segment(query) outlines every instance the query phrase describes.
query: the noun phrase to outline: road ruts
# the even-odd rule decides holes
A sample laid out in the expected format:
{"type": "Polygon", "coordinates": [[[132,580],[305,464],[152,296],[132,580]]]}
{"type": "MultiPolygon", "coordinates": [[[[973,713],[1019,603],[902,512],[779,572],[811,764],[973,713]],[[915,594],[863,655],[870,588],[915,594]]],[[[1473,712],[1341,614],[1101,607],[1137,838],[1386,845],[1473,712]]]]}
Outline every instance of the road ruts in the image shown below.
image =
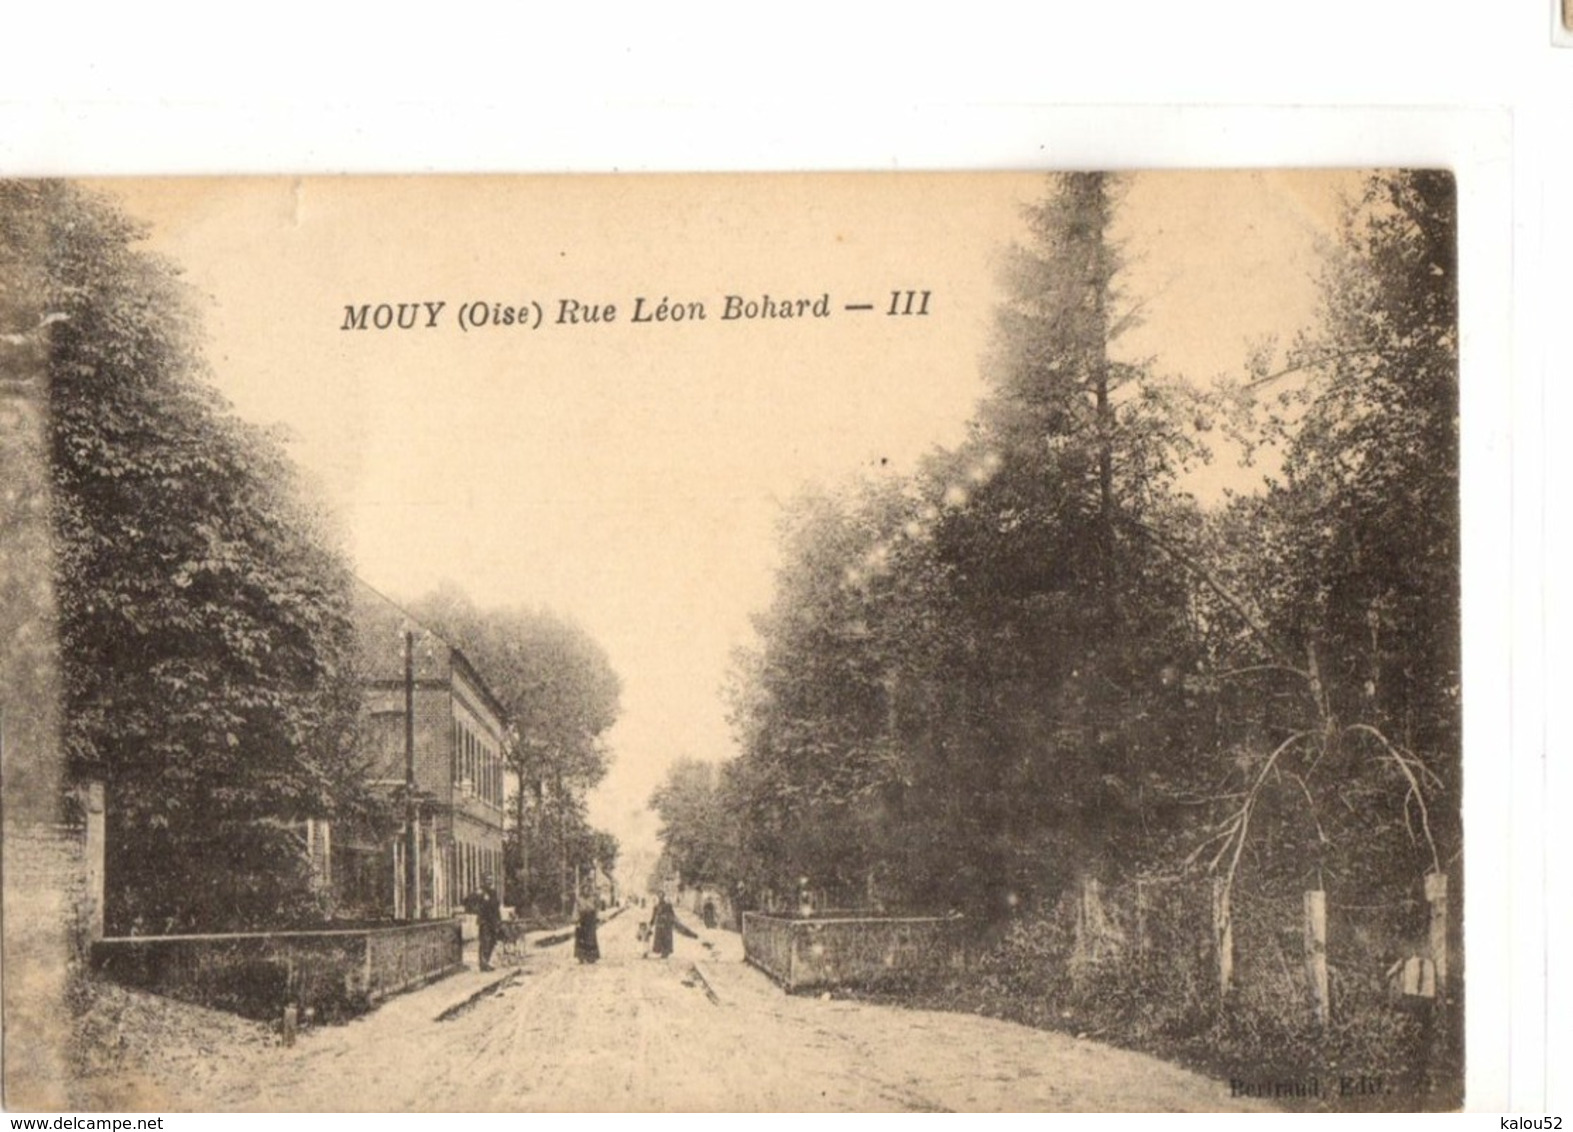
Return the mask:
{"type": "Polygon", "coordinates": [[[382,1010],[347,1025],[311,1033],[297,1046],[216,1074],[191,1100],[192,1107],[225,1110],[375,1111],[1216,1111],[1259,1107],[1230,1099],[1225,1085],[1149,1057],[980,1017],[787,996],[742,961],[736,934],[699,929],[699,941],[679,936],[677,954],[665,960],[646,957],[634,934],[639,915],[635,909],[602,926],[602,962],[585,967],[573,961],[571,943],[531,952],[520,980],[442,1023],[382,1010]],[[692,968],[697,960],[718,1000],[712,1001],[692,968]]]}

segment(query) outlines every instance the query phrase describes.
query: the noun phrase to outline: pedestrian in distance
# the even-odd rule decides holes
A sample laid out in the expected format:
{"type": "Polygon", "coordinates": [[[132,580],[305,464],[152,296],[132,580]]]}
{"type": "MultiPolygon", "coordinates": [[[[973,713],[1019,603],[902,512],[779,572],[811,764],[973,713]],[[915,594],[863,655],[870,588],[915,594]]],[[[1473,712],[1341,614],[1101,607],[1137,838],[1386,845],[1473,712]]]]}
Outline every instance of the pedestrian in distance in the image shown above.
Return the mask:
{"type": "Polygon", "coordinates": [[[675,911],[668,901],[664,892],[659,892],[650,922],[652,942],[651,951],[660,958],[668,958],[674,950],[673,936],[676,919],[675,911]]]}
{"type": "Polygon", "coordinates": [[[593,964],[601,958],[598,943],[598,915],[595,900],[581,900],[576,923],[574,941],[574,955],[580,964],[593,964]]]}

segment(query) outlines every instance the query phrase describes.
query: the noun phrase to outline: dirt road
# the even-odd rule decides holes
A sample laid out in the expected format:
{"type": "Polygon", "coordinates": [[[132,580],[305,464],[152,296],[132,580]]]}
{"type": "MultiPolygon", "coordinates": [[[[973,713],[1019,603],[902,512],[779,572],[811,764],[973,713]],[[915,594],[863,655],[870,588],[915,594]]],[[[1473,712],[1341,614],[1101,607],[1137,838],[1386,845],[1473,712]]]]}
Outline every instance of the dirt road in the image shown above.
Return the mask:
{"type": "Polygon", "coordinates": [[[678,938],[678,954],[667,960],[645,958],[634,938],[637,916],[629,913],[602,927],[602,962],[579,966],[567,945],[533,951],[516,980],[445,1021],[435,1021],[421,991],[354,1022],[313,1032],[292,1049],[272,1048],[182,1086],[189,1107],[222,1111],[665,1110],[1219,1110],[1250,1106],[1231,1101],[1224,1085],[1141,1055],[984,1018],[788,996],[743,962],[736,934],[699,928],[700,940],[678,938]]]}

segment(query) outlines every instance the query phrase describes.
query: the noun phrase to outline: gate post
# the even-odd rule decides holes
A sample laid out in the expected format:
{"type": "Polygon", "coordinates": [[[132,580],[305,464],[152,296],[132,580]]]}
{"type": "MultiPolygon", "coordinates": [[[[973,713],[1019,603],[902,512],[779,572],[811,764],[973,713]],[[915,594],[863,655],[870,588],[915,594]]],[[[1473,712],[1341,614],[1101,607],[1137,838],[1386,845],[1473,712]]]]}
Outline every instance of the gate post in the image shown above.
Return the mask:
{"type": "Polygon", "coordinates": [[[105,828],[106,808],[104,782],[93,781],[86,784],[81,791],[86,824],[83,848],[83,862],[85,893],[82,928],[89,943],[100,940],[104,937],[105,863],[105,828]]]}
{"type": "Polygon", "coordinates": [[[1218,966],[1220,999],[1227,998],[1232,986],[1233,966],[1233,939],[1229,889],[1223,878],[1214,878],[1212,889],[1212,911],[1214,944],[1218,966]]]}
{"type": "Polygon", "coordinates": [[[1439,996],[1445,996],[1444,988],[1448,973],[1448,879],[1445,873],[1429,873],[1425,878],[1424,886],[1425,897],[1430,906],[1429,919],[1429,945],[1434,967],[1439,996]]]}
{"type": "Polygon", "coordinates": [[[1309,890],[1304,893],[1304,945],[1307,976],[1314,1012],[1319,1026],[1325,1029],[1329,1021],[1330,1012],[1328,970],[1326,948],[1326,893],[1322,890],[1309,890]]]}

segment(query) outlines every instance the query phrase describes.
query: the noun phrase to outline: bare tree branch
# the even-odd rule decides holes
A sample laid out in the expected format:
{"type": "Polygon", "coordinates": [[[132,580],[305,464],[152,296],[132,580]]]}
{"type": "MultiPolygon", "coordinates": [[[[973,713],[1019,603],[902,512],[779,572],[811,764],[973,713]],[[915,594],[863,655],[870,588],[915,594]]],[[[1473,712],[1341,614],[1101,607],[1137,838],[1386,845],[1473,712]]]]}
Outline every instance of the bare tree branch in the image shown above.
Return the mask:
{"type": "Polygon", "coordinates": [[[1357,348],[1345,350],[1334,351],[1296,363],[1278,371],[1254,379],[1243,386],[1246,390],[1254,389],[1287,376],[1313,369],[1325,363],[1347,357],[1366,355],[1380,355],[1379,351],[1367,348],[1357,348]]]}
{"type": "Polygon", "coordinates": [[[1276,641],[1259,615],[1240,597],[1223,585],[1214,574],[1188,554],[1173,545],[1149,525],[1137,519],[1126,517],[1125,521],[1163,553],[1184,567],[1234,610],[1244,621],[1261,643],[1278,659],[1280,667],[1311,682],[1312,674],[1291,664],[1291,654],[1276,641]]]}
{"type": "Polygon", "coordinates": [[[1353,724],[1346,729],[1352,732],[1366,733],[1377,737],[1410,787],[1405,797],[1406,808],[1410,798],[1413,798],[1420,812],[1425,839],[1431,854],[1434,872],[1442,872],[1439,854],[1430,827],[1429,816],[1420,779],[1429,776],[1437,786],[1441,781],[1411,752],[1402,752],[1380,730],[1368,724],[1353,724]]]}

